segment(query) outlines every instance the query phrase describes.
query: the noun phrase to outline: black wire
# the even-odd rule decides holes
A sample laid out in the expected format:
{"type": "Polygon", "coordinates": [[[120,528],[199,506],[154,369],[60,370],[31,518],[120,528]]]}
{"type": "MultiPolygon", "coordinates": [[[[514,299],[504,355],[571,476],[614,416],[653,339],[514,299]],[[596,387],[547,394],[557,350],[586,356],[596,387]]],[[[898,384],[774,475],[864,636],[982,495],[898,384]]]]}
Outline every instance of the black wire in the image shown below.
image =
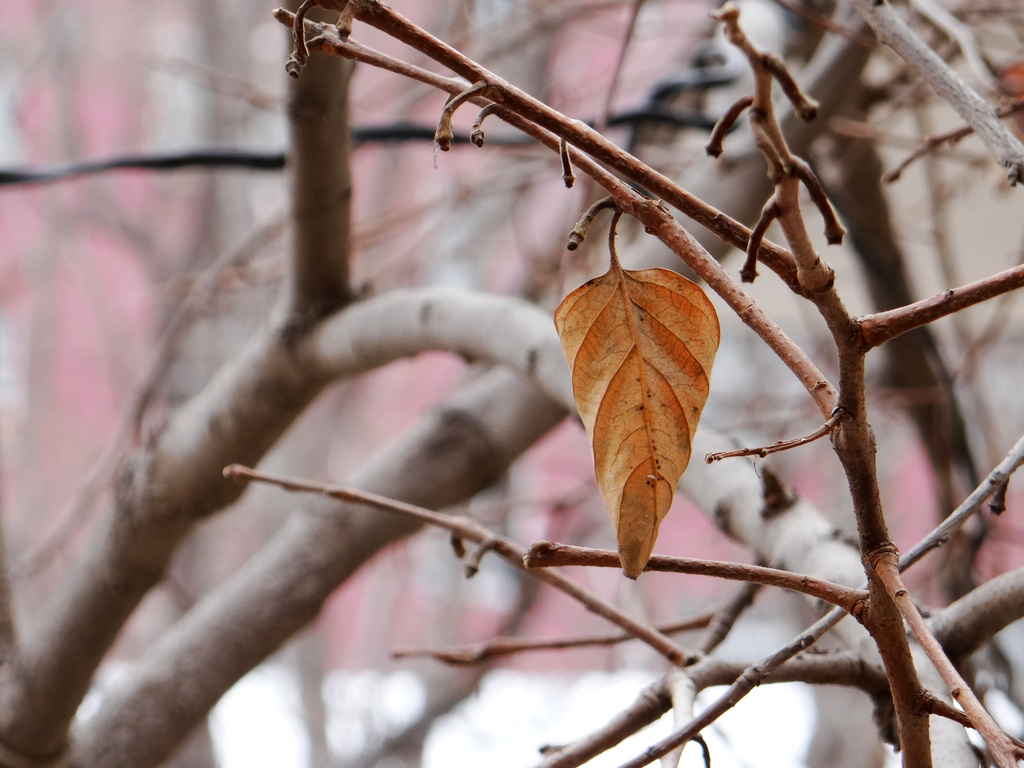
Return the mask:
{"type": "MultiPolygon", "coordinates": [[[[200,148],[177,152],[141,153],[52,165],[0,167],[0,186],[40,184],[117,170],[169,171],[190,168],[225,169],[243,169],[253,171],[280,171],[286,166],[286,154],[282,151],[248,150],[233,148],[200,148]]],[[[393,144],[414,141],[433,142],[435,128],[428,126],[398,123],[391,125],[353,128],[353,143],[358,147],[370,144],[393,144]]],[[[640,111],[614,116],[608,125],[616,126],[634,124],[645,119],[667,122],[677,126],[707,128],[707,119],[699,119],[688,113],[673,115],[655,111],[640,111]]],[[[494,146],[521,146],[533,143],[531,138],[521,135],[488,137],[487,144],[494,146]]],[[[468,145],[472,143],[467,134],[455,134],[452,144],[468,145]]]]}
{"type": "MultiPolygon", "coordinates": [[[[284,151],[249,150],[227,147],[214,147],[172,152],[139,153],[53,165],[0,168],[0,186],[39,184],[118,170],[168,171],[189,168],[243,169],[253,171],[279,171],[285,167],[287,158],[284,151]]],[[[662,102],[668,97],[690,89],[714,87],[730,83],[734,76],[721,68],[710,67],[694,69],[657,84],[649,94],[645,106],[613,115],[606,121],[609,127],[630,127],[633,138],[640,126],[654,121],[682,129],[689,128],[707,131],[715,124],[713,119],[698,111],[673,109],[662,102]]],[[[378,126],[359,126],[352,129],[353,142],[357,147],[369,144],[391,144],[412,141],[434,141],[434,127],[402,122],[378,126]]],[[[533,140],[521,134],[496,136],[487,139],[488,145],[513,146],[531,144],[533,140]]],[[[468,134],[456,134],[453,139],[454,144],[471,144],[468,134]]]]}

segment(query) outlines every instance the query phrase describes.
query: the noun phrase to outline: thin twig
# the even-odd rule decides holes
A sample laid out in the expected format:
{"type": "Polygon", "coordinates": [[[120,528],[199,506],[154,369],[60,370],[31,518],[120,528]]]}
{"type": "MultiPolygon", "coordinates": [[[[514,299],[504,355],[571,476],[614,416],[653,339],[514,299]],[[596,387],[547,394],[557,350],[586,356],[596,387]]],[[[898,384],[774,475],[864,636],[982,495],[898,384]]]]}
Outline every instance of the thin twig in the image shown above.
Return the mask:
{"type": "MultiPolygon", "coordinates": [[[[394,659],[405,658],[427,657],[451,665],[467,665],[483,663],[511,655],[548,650],[558,650],[615,645],[637,639],[632,634],[621,633],[612,635],[529,640],[519,638],[497,637],[484,642],[444,649],[396,649],[390,654],[394,659]]],[[[704,628],[714,621],[716,614],[706,613],[685,621],[656,626],[657,630],[667,635],[704,628]]]]}
{"type": "MultiPolygon", "coordinates": [[[[841,608],[852,615],[859,615],[866,597],[866,592],[801,574],[760,566],[718,561],[653,555],[645,567],[644,571],[694,574],[780,587],[811,596],[841,608]]],[[[619,555],[615,552],[542,541],[533,544],[524,558],[527,569],[563,566],[620,567],[619,555]]]]}
{"type": "Polygon", "coordinates": [[[246,260],[281,236],[289,222],[288,216],[275,216],[249,233],[238,243],[221,254],[192,281],[185,295],[180,299],[157,340],[148,359],[143,363],[138,380],[134,383],[110,436],[84,477],[76,486],[70,502],[57,516],[57,522],[51,528],[53,532],[29,551],[24,553],[13,562],[11,570],[15,578],[22,579],[34,575],[67,546],[80,529],[90,521],[92,507],[101,491],[111,483],[127,445],[141,440],[142,422],[153,397],[155,388],[177,351],[183,333],[199,308],[208,306],[214,296],[220,276],[233,265],[246,260]]]}
{"type": "Polygon", "coordinates": [[[838,35],[864,48],[871,49],[876,47],[877,41],[873,38],[848,27],[844,26],[825,14],[816,11],[804,3],[793,0],[773,0],[779,5],[796,15],[801,17],[824,30],[838,35]]]}
{"type": "Polygon", "coordinates": [[[627,53],[635,32],[638,18],[646,0],[634,0],[622,42],[619,47],[616,60],[606,94],[603,107],[595,124],[595,129],[601,133],[607,125],[611,114],[612,105],[620,81],[627,53]]]}
{"type": "Polygon", "coordinates": [[[434,144],[440,150],[447,153],[450,149],[454,133],[452,125],[452,119],[459,106],[475,97],[484,93],[489,87],[486,81],[480,80],[460,93],[449,98],[443,108],[435,131],[434,144]]]}
{"type": "Polygon", "coordinates": [[[723,142],[725,137],[729,132],[741,114],[753,104],[753,96],[744,96],[737,100],[722,116],[716,123],[705,146],[705,152],[710,156],[716,158],[720,157],[724,150],[723,142]]]}
{"type": "MultiPolygon", "coordinates": [[[[928,137],[902,161],[893,169],[881,175],[882,181],[887,184],[897,181],[908,166],[918,159],[945,145],[953,146],[968,136],[974,133],[974,127],[967,125],[942,133],[933,135],[928,137]]],[[[1024,110],[1024,97],[1016,97],[1012,102],[1001,107],[997,111],[997,117],[1002,119],[1024,110]]]]}
{"type": "Polygon", "coordinates": [[[811,433],[802,437],[777,442],[771,445],[755,448],[747,448],[724,452],[710,453],[705,456],[706,463],[710,464],[726,458],[757,456],[763,458],[768,455],[811,443],[830,433],[835,428],[842,416],[842,411],[837,409],[833,416],[820,427],[811,433]]]}
{"type": "Polygon", "coordinates": [[[999,121],[994,107],[966,84],[959,75],[903,21],[890,3],[877,4],[871,0],[854,0],[854,5],[872,28],[881,42],[893,49],[908,65],[925,79],[939,95],[957,111],[965,122],[972,126],[992,155],[1004,169],[1009,183],[1014,186],[1024,178],[1024,145],[999,121]]]}
{"type": "Polygon", "coordinates": [[[444,515],[416,506],[346,487],[264,473],[236,464],[224,468],[224,476],[237,481],[253,481],[274,485],[290,491],[321,494],[336,499],[400,514],[449,532],[464,540],[479,543],[488,542],[491,550],[518,568],[528,572],[583,604],[588,610],[610,621],[653,648],[675,665],[683,666],[694,661],[699,656],[682,648],[662,633],[650,626],[636,621],[605,601],[557,573],[543,570],[533,572],[523,564],[523,548],[509,539],[493,534],[471,518],[444,515]]]}
{"type": "Polygon", "coordinates": [[[762,585],[745,581],[719,608],[714,611],[705,631],[697,644],[698,652],[709,654],[726,638],[740,616],[753,602],[762,585]]]}
{"type": "Polygon", "coordinates": [[[689,723],[648,748],[635,758],[621,765],[620,768],[641,768],[690,740],[714,722],[787,661],[812,644],[840,621],[846,614],[840,609],[834,609],[788,644],[762,660],[747,667],[744,671],[715,702],[706,708],[689,723]]]}
{"type": "Polygon", "coordinates": [[[1007,483],[1009,477],[1024,464],[1024,436],[1022,436],[1011,449],[1004,458],[958,508],[945,518],[942,523],[916,545],[900,558],[900,572],[905,571],[934,549],[948,542],[955,532],[980,508],[983,503],[1007,483]]]}
{"type": "Polygon", "coordinates": [[[493,114],[496,110],[498,105],[492,102],[481,109],[474,121],[471,131],[470,140],[478,147],[482,147],[485,139],[485,134],[482,128],[483,123],[487,116],[493,114]]]}
{"type": "Polygon", "coordinates": [[[570,234],[566,248],[571,251],[576,250],[586,237],[596,215],[603,210],[615,208],[615,202],[613,197],[609,196],[597,201],[588,208],[577,222],[570,234]]]}

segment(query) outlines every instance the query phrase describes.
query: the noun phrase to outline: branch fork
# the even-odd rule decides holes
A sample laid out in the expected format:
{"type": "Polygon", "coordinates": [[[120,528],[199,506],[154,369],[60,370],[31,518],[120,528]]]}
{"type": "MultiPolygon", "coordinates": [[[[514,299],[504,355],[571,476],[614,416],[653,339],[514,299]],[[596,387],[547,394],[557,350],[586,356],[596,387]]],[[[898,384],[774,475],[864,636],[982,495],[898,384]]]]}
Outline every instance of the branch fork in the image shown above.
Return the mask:
{"type": "Polygon", "coordinates": [[[755,75],[755,95],[742,97],[725,113],[713,130],[705,149],[708,154],[717,158],[722,154],[724,137],[742,113],[749,108],[749,119],[755,142],[768,163],[768,175],[775,188],[775,193],[764,208],[748,239],[746,250],[747,258],[740,272],[743,282],[753,282],[757,274],[757,255],[768,227],[779,219],[796,258],[798,282],[807,291],[821,291],[830,288],[834,279],[833,270],[822,262],[807,238],[799,208],[799,184],[804,184],[824,219],[826,240],[830,244],[840,244],[845,233],[819,181],[807,163],[793,155],[789,149],[775,115],[772,99],[773,83],[777,82],[799,116],[808,122],[817,116],[817,104],[803,93],[798,84],[779,59],[754,47],[739,26],[739,9],[730,2],[711,16],[725,24],[727,38],[746,55],[755,75]]]}
{"type": "MultiPolygon", "coordinates": [[[[291,78],[298,78],[308,58],[309,46],[313,39],[307,41],[305,23],[307,14],[316,6],[340,11],[340,18],[333,27],[341,41],[347,40],[351,33],[353,22],[361,6],[369,4],[375,0],[304,0],[295,13],[292,29],[293,39],[293,50],[286,63],[286,70],[291,78]]],[[[319,24],[321,32],[332,25],[319,24]]]]}
{"type": "MultiPolygon", "coordinates": [[[[500,92],[485,80],[479,80],[458,94],[449,98],[443,109],[435,132],[434,143],[436,149],[445,152],[449,151],[454,135],[452,121],[455,111],[463,104],[475,97],[487,95],[494,103],[502,101],[500,92]]],[[[472,138],[473,143],[480,147],[483,143],[483,133],[479,126],[485,116],[482,110],[474,126],[474,132],[472,138]]]]}

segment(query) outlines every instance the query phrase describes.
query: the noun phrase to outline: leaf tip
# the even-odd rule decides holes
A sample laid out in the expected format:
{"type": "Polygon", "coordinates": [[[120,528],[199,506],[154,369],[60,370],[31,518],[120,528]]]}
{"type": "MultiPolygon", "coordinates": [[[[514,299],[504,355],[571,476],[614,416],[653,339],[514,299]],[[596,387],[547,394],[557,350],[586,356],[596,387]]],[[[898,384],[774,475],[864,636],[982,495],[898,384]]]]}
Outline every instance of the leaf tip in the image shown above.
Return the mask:
{"type": "Polygon", "coordinates": [[[620,554],[620,559],[624,575],[630,579],[635,581],[643,571],[646,563],[642,563],[630,561],[628,563],[624,556],[620,554]]]}
{"type": "Polygon", "coordinates": [[[619,555],[623,573],[632,580],[636,580],[645,569],[650,558],[653,547],[653,540],[650,542],[651,546],[647,546],[641,542],[635,540],[628,543],[619,541],[619,555]]]}

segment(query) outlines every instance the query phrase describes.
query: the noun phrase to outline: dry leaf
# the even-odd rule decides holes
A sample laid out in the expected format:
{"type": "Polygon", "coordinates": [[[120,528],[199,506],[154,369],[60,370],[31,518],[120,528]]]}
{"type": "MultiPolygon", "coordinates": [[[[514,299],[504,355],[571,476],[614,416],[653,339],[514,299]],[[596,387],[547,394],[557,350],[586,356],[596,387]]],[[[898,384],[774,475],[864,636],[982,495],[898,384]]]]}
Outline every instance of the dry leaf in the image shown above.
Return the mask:
{"type": "Polygon", "coordinates": [[[659,526],[671,504],[675,488],[689,460],[692,438],[708,394],[711,367],[719,342],[719,323],[713,306],[699,286],[675,272],[663,269],[623,270],[613,255],[611,270],[570,293],[555,311],[555,322],[572,375],[573,395],[594,450],[596,477],[616,531],[622,568],[631,579],[639,576],[652,553],[659,526]]]}

